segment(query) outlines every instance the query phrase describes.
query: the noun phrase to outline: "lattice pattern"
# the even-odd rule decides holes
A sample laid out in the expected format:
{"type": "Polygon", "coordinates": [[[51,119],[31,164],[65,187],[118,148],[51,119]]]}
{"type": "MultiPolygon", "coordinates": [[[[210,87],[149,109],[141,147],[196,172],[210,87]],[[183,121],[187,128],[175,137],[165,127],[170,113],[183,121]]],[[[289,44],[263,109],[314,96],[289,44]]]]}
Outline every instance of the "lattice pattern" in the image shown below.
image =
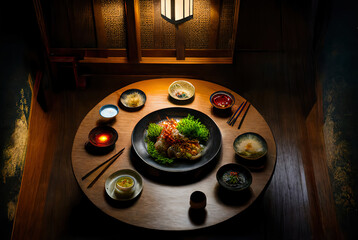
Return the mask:
{"type": "Polygon", "coordinates": [[[155,48],[164,49],[175,49],[175,26],[170,23],[166,21],[160,16],[154,16],[154,0],[139,0],[140,8],[140,16],[141,20],[140,24],[141,30],[141,45],[142,49],[157,49],[155,48]],[[159,24],[160,32],[155,33],[154,27],[155,29],[155,24],[159,24]],[[157,19],[158,23],[155,22],[157,19]]]}
{"type": "Polygon", "coordinates": [[[210,16],[210,0],[194,0],[194,6],[193,19],[189,20],[189,21],[184,23],[185,35],[185,47],[188,49],[204,49],[208,48],[209,42],[209,38],[210,16]]]}
{"type": "Polygon", "coordinates": [[[107,42],[107,46],[110,48],[126,48],[126,28],[124,8],[124,0],[101,0],[101,6],[107,42]]]}
{"type": "Polygon", "coordinates": [[[141,0],[143,1],[139,1],[140,9],[140,18],[141,22],[140,23],[141,43],[141,47],[144,49],[153,49],[154,47],[154,5],[153,0],[141,0]]]}
{"type": "MultiPolygon", "coordinates": [[[[139,0],[141,23],[140,21],[141,44],[142,49],[175,49],[175,25],[168,22],[159,16],[154,16],[154,0],[139,0]],[[155,33],[155,24],[158,24],[160,31],[155,33]],[[158,23],[154,21],[159,21],[158,23]]],[[[183,24],[185,35],[185,44],[186,49],[207,49],[209,44],[210,12],[210,0],[194,0],[194,18],[183,24]]],[[[126,48],[126,27],[124,13],[124,0],[101,0],[102,11],[106,34],[108,47],[113,48],[126,48]]],[[[222,9],[220,17],[219,39],[218,48],[227,49],[231,48],[232,30],[235,9],[233,7],[236,0],[223,0],[222,4],[222,9]]]]}
{"type": "Polygon", "coordinates": [[[162,18],[161,19],[163,31],[163,40],[162,38],[163,45],[163,49],[173,49],[177,48],[175,46],[175,25],[171,24],[162,18]]]}

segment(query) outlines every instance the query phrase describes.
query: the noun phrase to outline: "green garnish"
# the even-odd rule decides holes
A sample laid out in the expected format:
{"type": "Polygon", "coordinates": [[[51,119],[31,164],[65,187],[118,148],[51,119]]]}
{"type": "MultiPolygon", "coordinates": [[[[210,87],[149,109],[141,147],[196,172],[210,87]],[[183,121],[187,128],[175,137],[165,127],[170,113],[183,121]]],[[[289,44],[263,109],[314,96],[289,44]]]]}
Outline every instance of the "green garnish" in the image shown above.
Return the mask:
{"type": "MultiPolygon", "coordinates": [[[[190,139],[196,139],[202,142],[206,142],[209,137],[209,130],[198,119],[194,119],[194,116],[189,115],[179,121],[176,127],[181,134],[190,139]]],[[[145,140],[147,144],[147,150],[150,156],[157,162],[163,164],[170,164],[174,162],[174,159],[169,158],[159,153],[155,148],[155,143],[161,132],[163,128],[157,124],[153,123],[149,123],[147,131],[147,136],[145,140]]],[[[191,157],[190,153],[187,153],[187,157],[190,158],[191,157]]]]}
{"type": "Polygon", "coordinates": [[[227,184],[232,185],[242,184],[244,181],[243,177],[238,174],[240,173],[233,171],[229,171],[225,173],[224,172],[223,179],[227,184]]]}
{"type": "Polygon", "coordinates": [[[170,158],[168,158],[159,154],[157,150],[156,150],[154,145],[155,143],[151,141],[147,141],[147,148],[148,152],[150,155],[152,157],[158,162],[162,164],[169,164],[173,162],[174,160],[170,158]]]}
{"type": "Polygon", "coordinates": [[[177,126],[177,128],[181,134],[191,139],[197,139],[202,142],[206,142],[208,140],[210,132],[209,131],[206,127],[206,126],[202,124],[199,120],[200,119],[194,119],[194,116],[188,114],[188,116],[180,120],[177,126]]]}
{"type": "Polygon", "coordinates": [[[148,139],[153,142],[155,142],[157,138],[160,134],[162,130],[162,127],[157,124],[153,123],[150,123],[148,127],[147,134],[148,139]]]}

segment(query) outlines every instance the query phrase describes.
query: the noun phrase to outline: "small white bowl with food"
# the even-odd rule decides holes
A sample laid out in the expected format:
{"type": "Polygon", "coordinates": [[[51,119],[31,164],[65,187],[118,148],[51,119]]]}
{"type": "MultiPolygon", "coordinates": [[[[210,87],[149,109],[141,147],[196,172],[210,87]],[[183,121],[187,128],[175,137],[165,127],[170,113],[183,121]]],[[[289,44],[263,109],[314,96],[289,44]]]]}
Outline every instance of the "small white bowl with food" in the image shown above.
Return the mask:
{"type": "Polygon", "coordinates": [[[142,178],[139,173],[134,170],[130,169],[122,169],[115,172],[108,177],[105,183],[105,190],[107,194],[111,199],[119,201],[128,201],[133,199],[139,196],[143,188],[143,183],[142,178]]]}
{"type": "Polygon", "coordinates": [[[183,103],[190,102],[194,96],[195,92],[195,88],[190,82],[183,80],[176,80],[178,81],[174,81],[170,86],[169,85],[168,92],[171,98],[175,100],[183,103]]]}

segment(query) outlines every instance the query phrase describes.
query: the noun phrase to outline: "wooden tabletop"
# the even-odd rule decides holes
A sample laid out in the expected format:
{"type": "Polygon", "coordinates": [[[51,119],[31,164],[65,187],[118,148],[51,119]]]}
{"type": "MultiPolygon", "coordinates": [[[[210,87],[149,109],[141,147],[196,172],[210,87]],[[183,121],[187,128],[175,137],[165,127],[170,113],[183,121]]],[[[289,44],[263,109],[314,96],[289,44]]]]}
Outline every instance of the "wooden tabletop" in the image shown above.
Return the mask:
{"type": "MultiPolygon", "coordinates": [[[[149,178],[142,174],[143,182],[143,190],[138,199],[129,205],[117,205],[107,200],[104,186],[106,179],[113,173],[121,169],[135,169],[141,174],[140,169],[136,169],[133,164],[133,152],[131,155],[131,137],[132,131],[138,121],[148,114],[156,110],[169,107],[179,107],[168,100],[168,87],[174,81],[180,79],[170,78],[148,80],[134,83],[118,90],[108,96],[96,105],[85,117],[78,128],[74,141],[72,151],[72,163],[75,176],[82,190],[93,203],[105,213],[121,221],[137,226],[151,229],[168,230],[188,230],[206,227],[222,222],[240,213],[251,205],[264,190],[269,183],[275,168],[276,160],[276,145],[271,131],[267,123],[254,106],[251,106],[240,129],[238,129],[239,121],[232,127],[227,124],[228,117],[218,116],[213,110],[209,100],[210,95],[214,92],[220,90],[228,91],[234,95],[237,104],[241,103],[244,99],[234,92],[220,85],[200,80],[186,79],[195,86],[195,98],[193,102],[182,106],[200,111],[211,117],[220,129],[222,136],[222,148],[216,164],[205,176],[198,180],[181,185],[172,185],[149,178]],[[216,171],[223,165],[237,162],[233,148],[233,142],[236,137],[244,132],[255,132],[261,135],[266,140],[268,147],[267,158],[263,169],[251,171],[253,179],[249,192],[244,196],[233,196],[222,195],[216,179],[216,171]],[[146,93],[147,99],[144,108],[136,112],[128,112],[121,109],[115,120],[111,125],[118,133],[118,139],[114,151],[102,156],[96,156],[88,154],[83,145],[87,142],[89,131],[98,125],[100,118],[99,111],[100,107],[106,104],[117,104],[121,93],[130,88],[140,89],[146,93]],[[87,172],[107,159],[124,147],[127,148],[117,161],[113,163],[91,188],[87,189],[88,185],[98,173],[97,171],[85,180],[80,180],[87,172]],[[207,197],[207,204],[205,213],[199,219],[191,214],[189,200],[191,193],[198,190],[204,192],[207,197]]],[[[235,105],[233,111],[239,106],[235,105]]]]}

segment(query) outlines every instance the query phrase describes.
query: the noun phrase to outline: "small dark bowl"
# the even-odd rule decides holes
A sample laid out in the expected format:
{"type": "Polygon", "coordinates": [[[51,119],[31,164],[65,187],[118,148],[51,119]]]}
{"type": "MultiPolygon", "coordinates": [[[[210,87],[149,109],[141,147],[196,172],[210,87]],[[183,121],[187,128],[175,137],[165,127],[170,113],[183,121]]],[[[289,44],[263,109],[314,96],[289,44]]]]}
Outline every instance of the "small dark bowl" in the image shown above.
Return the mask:
{"type": "Polygon", "coordinates": [[[245,190],[249,188],[252,182],[252,176],[249,170],[245,167],[241,165],[233,163],[228,164],[224,165],[217,171],[216,177],[218,182],[220,186],[227,190],[237,192],[245,190]],[[237,174],[239,181],[236,183],[229,183],[227,180],[227,176],[231,174],[232,173],[237,173],[237,174]]]}
{"type": "Polygon", "coordinates": [[[222,110],[231,109],[231,107],[235,104],[235,100],[234,96],[230,93],[225,91],[216,91],[218,92],[214,92],[210,97],[210,101],[212,105],[214,108],[222,110]],[[221,98],[219,97],[224,97],[228,99],[229,100],[228,104],[224,106],[216,104],[215,101],[216,98],[221,98]]]}
{"type": "Polygon", "coordinates": [[[123,109],[127,111],[137,111],[141,109],[145,105],[146,99],[146,95],[142,90],[138,89],[129,89],[125,91],[121,94],[121,95],[119,99],[119,106],[123,109]],[[133,107],[129,106],[124,103],[124,99],[130,94],[134,93],[137,92],[143,99],[143,103],[140,105],[133,107]]]}
{"type": "Polygon", "coordinates": [[[94,147],[105,148],[114,145],[118,138],[118,134],[116,130],[114,128],[107,126],[98,126],[91,130],[88,136],[89,141],[94,147]],[[100,134],[107,134],[110,138],[110,140],[108,142],[102,143],[98,141],[97,141],[96,137],[100,134]]]}
{"type": "Polygon", "coordinates": [[[233,143],[233,147],[235,151],[236,154],[240,157],[247,160],[252,160],[252,161],[260,159],[264,157],[267,153],[268,149],[267,144],[264,138],[258,134],[256,133],[251,132],[247,132],[242,134],[237,137],[236,138],[233,143]],[[239,147],[240,143],[241,143],[246,140],[249,140],[254,141],[261,145],[262,146],[261,151],[256,152],[255,154],[245,151],[240,152],[239,147]]]}

